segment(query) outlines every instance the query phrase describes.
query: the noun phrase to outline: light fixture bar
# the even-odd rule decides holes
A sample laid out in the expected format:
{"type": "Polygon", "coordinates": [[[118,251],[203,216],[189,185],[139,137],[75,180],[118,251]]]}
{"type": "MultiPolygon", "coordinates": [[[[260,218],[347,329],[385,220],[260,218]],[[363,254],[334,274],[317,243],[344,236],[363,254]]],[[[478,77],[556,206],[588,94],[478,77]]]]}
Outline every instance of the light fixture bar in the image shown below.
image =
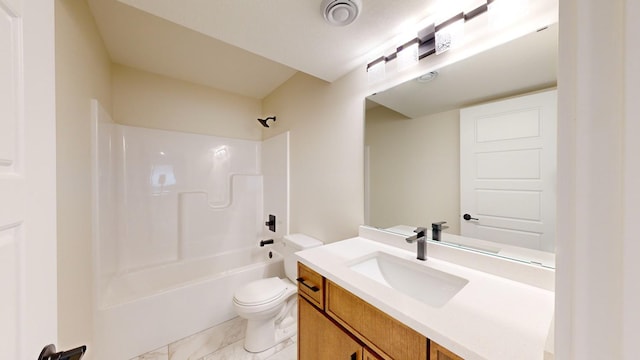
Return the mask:
{"type": "Polygon", "coordinates": [[[419,45],[418,52],[418,59],[420,60],[435,53],[435,32],[457,21],[463,20],[464,22],[469,21],[482,14],[488,11],[488,5],[496,0],[487,0],[487,2],[468,12],[462,12],[439,24],[431,24],[418,32],[417,37],[402,45],[396,49],[396,51],[386,56],[382,56],[367,65],[367,72],[374,65],[381,61],[387,62],[397,58],[397,53],[401,51],[405,46],[413,44],[417,40],[419,45]]]}
{"type": "Polygon", "coordinates": [[[474,9],[467,13],[464,13],[464,16],[465,22],[470,20],[488,11],[488,4],[492,2],[494,0],[488,0],[487,3],[480,6],[475,9],[474,9]]]}
{"type": "Polygon", "coordinates": [[[418,34],[419,43],[418,56],[419,60],[424,58],[435,53],[435,24],[430,24],[430,25],[419,31],[418,34]]]}
{"type": "Polygon", "coordinates": [[[435,26],[435,32],[437,32],[450,25],[458,21],[465,19],[464,14],[465,13],[459,12],[461,13],[457,14],[444,22],[435,26]]]}

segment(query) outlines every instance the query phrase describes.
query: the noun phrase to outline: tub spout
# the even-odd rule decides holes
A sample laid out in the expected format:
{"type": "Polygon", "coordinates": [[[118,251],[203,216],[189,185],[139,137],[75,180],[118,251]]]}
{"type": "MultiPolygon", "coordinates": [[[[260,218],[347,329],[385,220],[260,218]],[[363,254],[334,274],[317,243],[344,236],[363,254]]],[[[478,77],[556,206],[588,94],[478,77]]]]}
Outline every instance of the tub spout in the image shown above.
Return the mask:
{"type": "Polygon", "coordinates": [[[265,240],[261,240],[260,243],[260,247],[264,247],[266,245],[273,244],[274,242],[274,240],[272,239],[269,239],[265,240]]]}

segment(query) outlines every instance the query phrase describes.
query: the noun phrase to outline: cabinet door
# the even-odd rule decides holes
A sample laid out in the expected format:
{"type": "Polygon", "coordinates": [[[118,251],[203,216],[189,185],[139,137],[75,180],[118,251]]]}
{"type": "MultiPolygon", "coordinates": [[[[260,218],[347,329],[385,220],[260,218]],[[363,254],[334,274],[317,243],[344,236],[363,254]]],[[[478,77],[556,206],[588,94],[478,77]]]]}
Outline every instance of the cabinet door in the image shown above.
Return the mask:
{"type": "Polygon", "coordinates": [[[383,359],[376,354],[371,351],[367,348],[363,348],[363,360],[381,360],[383,359]]]}
{"type": "Polygon", "coordinates": [[[430,360],[464,360],[445,348],[432,341],[430,343],[430,360]]]}
{"type": "Polygon", "coordinates": [[[302,297],[298,296],[299,311],[298,314],[298,360],[362,360],[362,346],[341,329],[328,319],[306,300],[302,297]]]}
{"type": "Polygon", "coordinates": [[[354,334],[366,345],[385,358],[401,360],[407,359],[416,360],[427,359],[427,339],[423,336],[346,290],[329,280],[325,280],[326,294],[325,308],[328,315],[354,334]]]}

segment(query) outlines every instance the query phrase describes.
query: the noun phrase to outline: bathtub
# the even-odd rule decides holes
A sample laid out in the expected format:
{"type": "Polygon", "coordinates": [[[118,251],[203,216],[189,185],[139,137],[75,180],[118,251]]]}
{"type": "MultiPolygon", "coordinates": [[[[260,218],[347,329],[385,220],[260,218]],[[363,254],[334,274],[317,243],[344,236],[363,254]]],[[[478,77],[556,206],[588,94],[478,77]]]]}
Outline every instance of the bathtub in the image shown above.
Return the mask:
{"type": "Polygon", "coordinates": [[[121,359],[128,359],[191,335],[228,320],[236,316],[232,303],[233,295],[237,288],[251,281],[272,276],[284,277],[284,269],[282,256],[274,250],[269,258],[270,249],[255,247],[251,247],[200,259],[171,263],[114,276],[103,291],[99,299],[94,321],[95,335],[92,355],[94,360],[121,359]]]}

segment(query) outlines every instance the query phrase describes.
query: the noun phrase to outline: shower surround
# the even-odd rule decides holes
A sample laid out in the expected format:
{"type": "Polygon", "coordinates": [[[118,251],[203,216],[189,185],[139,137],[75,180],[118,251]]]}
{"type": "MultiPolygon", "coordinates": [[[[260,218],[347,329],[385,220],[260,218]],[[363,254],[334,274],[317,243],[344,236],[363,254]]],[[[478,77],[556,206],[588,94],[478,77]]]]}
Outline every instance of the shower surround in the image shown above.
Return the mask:
{"type": "Polygon", "coordinates": [[[270,249],[258,247],[260,239],[274,238],[278,239],[288,231],[288,134],[283,134],[262,142],[116,125],[98,103],[94,100],[94,182],[93,246],[94,260],[94,359],[129,358],[190,335],[235,317],[231,299],[236,288],[251,280],[272,276],[284,276],[281,256],[269,256],[270,249]],[[277,216],[277,233],[269,232],[264,223],[269,213],[277,216]]]}

